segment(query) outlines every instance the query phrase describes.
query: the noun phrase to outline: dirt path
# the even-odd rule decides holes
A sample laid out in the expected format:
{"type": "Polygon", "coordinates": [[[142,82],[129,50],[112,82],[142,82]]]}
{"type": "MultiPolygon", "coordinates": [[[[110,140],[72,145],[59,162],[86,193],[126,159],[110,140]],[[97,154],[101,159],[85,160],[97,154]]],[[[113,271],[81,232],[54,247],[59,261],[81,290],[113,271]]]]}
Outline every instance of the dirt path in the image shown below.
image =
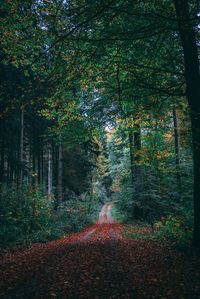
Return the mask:
{"type": "Polygon", "coordinates": [[[98,224],[113,223],[114,223],[114,220],[113,220],[111,212],[112,208],[112,204],[108,203],[103,206],[99,215],[99,218],[97,222],[98,224]]]}
{"type": "Polygon", "coordinates": [[[78,234],[45,244],[36,244],[24,251],[13,254],[7,254],[1,258],[1,278],[0,299],[7,299],[15,298],[24,299],[49,299],[53,298],[66,299],[118,299],[151,298],[192,299],[200,298],[200,287],[199,278],[200,260],[192,256],[187,257],[180,253],[176,253],[161,245],[152,243],[144,240],[137,240],[123,239],[121,235],[122,225],[114,222],[111,214],[112,204],[107,204],[102,207],[97,223],[91,227],[78,234]]]}

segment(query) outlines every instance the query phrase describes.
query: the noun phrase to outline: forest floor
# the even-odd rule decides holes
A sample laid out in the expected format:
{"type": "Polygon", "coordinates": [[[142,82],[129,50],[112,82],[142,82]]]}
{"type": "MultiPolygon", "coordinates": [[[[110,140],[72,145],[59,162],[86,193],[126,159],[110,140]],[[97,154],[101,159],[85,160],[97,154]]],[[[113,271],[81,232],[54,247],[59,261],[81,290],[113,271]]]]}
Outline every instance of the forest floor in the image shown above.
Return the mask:
{"type": "Polygon", "coordinates": [[[138,239],[122,238],[123,225],[114,222],[111,215],[112,204],[106,204],[102,209],[96,224],[80,233],[71,235],[71,236],[44,244],[35,244],[28,248],[14,253],[8,252],[0,258],[1,267],[0,274],[1,279],[0,294],[1,299],[17,298],[22,299],[49,299],[54,298],[65,299],[92,299],[153,298],[193,299],[200,298],[200,258],[191,254],[190,255],[175,251],[164,245],[143,239],[138,239]]]}

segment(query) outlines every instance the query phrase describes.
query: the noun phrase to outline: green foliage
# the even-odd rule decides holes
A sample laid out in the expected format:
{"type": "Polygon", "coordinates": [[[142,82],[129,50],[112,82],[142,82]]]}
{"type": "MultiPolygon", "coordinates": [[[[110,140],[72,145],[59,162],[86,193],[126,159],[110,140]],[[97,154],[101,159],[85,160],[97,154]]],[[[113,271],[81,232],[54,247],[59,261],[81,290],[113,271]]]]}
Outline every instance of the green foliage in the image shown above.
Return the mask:
{"type": "Polygon", "coordinates": [[[0,195],[1,224],[0,233],[2,245],[1,246],[9,245],[12,243],[16,243],[27,242],[31,240],[37,241],[41,241],[41,235],[43,235],[42,239],[44,239],[44,235],[48,236],[48,232],[46,230],[48,227],[51,218],[52,204],[52,199],[42,195],[39,190],[33,190],[25,188],[21,191],[17,191],[14,187],[9,189],[3,189],[0,195]]]}
{"type": "Polygon", "coordinates": [[[118,209],[118,206],[116,202],[115,205],[112,209],[112,214],[113,220],[114,218],[117,222],[122,223],[126,221],[126,214],[123,213],[122,215],[121,210],[118,209]]]}
{"type": "Polygon", "coordinates": [[[56,211],[54,208],[54,201],[53,197],[43,196],[40,190],[35,189],[31,189],[27,187],[20,191],[16,190],[15,188],[5,189],[4,188],[0,194],[0,208],[1,212],[0,217],[1,221],[0,236],[1,241],[0,246],[1,248],[23,244],[28,244],[34,242],[44,242],[59,238],[71,232],[82,230],[85,226],[90,225],[97,216],[97,209],[100,209],[95,205],[89,206],[87,200],[83,201],[78,200],[78,198],[74,198],[60,205],[56,211]]]}
{"type": "Polygon", "coordinates": [[[173,245],[177,247],[182,248],[188,247],[191,243],[193,230],[193,217],[192,210],[190,209],[183,209],[176,215],[170,215],[164,218],[164,217],[158,222],[157,222],[155,226],[159,229],[159,238],[169,241],[173,245]]]}
{"type": "Polygon", "coordinates": [[[87,200],[81,202],[78,198],[74,197],[74,198],[65,202],[63,202],[55,212],[52,217],[54,225],[65,235],[69,233],[70,232],[77,232],[88,226],[92,224],[95,219],[96,222],[97,216],[97,209],[99,212],[99,206],[98,208],[95,204],[91,206],[87,200]]]}

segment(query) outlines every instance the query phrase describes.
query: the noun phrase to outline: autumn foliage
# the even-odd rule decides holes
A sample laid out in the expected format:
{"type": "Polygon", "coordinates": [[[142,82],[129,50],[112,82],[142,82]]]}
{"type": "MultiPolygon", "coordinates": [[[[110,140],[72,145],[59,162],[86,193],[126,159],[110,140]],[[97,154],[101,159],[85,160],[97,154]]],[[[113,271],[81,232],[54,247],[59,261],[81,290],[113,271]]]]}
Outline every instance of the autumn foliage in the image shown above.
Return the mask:
{"type": "Polygon", "coordinates": [[[0,295],[1,299],[18,298],[23,299],[32,298],[36,299],[55,298],[69,298],[73,299],[78,298],[97,298],[102,299],[141,298],[200,298],[200,258],[191,255],[186,257],[186,254],[176,252],[163,245],[144,240],[122,238],[121,233],[123,226],[114,222],[113,224],[97,224],[84,230],[83,232],[69,236],[60,240],[50,242],[46,244],[36,244],[27,249],[15,252],[10,252],[1,256],[1,291],[0,295]]]}

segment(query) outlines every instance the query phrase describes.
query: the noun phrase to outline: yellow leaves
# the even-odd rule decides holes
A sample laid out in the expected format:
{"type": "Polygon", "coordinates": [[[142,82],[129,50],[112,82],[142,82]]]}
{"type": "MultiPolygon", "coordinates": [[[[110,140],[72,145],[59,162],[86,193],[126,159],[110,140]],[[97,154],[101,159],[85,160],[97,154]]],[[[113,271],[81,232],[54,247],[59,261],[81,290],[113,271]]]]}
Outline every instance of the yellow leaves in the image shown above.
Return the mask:
{"type": "Polygon", "coordinates": [[[57,103],[55,102],[51,104],[51,108],[56,108],[57,107],[57,103]]]}
{"type": "Polygon", "coordinates": [[[162,163],[168,158],[172,156],[173,155],[170,151],[166,150],[153,150],[151,151],[150,149],[143,147],[142,149],[135,151],[134,152],[134,156],[139,158],[136,163],[138,165],[145,165],[147,166],[152,165],[153,161],[156,162],[156,161],[162,163]]]}
{"type": "Polygon", "coordinates": [[[120,188],[116,186],[113,186],[111,190],[113,191],[111,192],[119,192],[120,190],[120,188]]]}
{"type": "Polygon", "coordinates": [[[43,109],[41,112],[42,115],[49,120],[54,119],[54,117],[52,115],[51,111],[47,109],[43,109]]]}
{"type": "Polygon", "coordinates": [[[129,122],[128,122],[126,126],[128,128],[133,128],[133,124],[129,122]]]}
{"type": "Polygon", "coordinates": [[[58,97],[46,99],[46,108],[41,111],[41,115],[45,117],[50,120],[57,120],[59,126],[64,126],[68,123],[66,122],[75,121],[81,121],[82,117],[79,112],[77,108],[77,101],[72,98],[70,98],[59,96],[58,97]]]}
{"type": "Polygon", "coordinates": [[[134,124],[136,125],[140,125],[141,123],[141,119],[137,118],[139,119],[134,120],[134,124]]]}
{"type": "Polygon", "coordinates": [[[172,156],[172,153],[168,152],[170,151],[164,150],[162,151],[157,151],[156,158],[159,160],[161,160],[169,157],[172,156]]]}
{"type": "Polygon", "coordinates": [[[164,135],[165,140],[168,142],[172,141],[173,137],[173,134],[170,132],[166,132],[164,135]]]}
{"type": "Polygon", "coordinates": [[[116,120],[116,122],[119,126],[123,121],[123,119],[121,117],[117,117],[116,120]]]}
{"type": "Polygon", "coordinates": [[[121,145],[122,143],[122,139],[120,138],[116,138],[115,141],[116,146],[117,145],[121,145]]]}
{"type": "Polygon", "coordinates": [[[96,80],[98,83],[103,82],[103,80],[102,76],[97,76],[96,80]]]}
{"type": "Polygon", "coordinates": [[[89,87],[87,80],[83,80],[85,79],[81,80],[80,81],[80,85],[83,91],[87,91],[89,87]]]}
{"type": "Polygon", "coordinates": [[[113,137],[113,133],[114,134],[116,130],[114,129],[110,130],[112,131],[106,131],[107,140],[111,142],[113,137]]]}

